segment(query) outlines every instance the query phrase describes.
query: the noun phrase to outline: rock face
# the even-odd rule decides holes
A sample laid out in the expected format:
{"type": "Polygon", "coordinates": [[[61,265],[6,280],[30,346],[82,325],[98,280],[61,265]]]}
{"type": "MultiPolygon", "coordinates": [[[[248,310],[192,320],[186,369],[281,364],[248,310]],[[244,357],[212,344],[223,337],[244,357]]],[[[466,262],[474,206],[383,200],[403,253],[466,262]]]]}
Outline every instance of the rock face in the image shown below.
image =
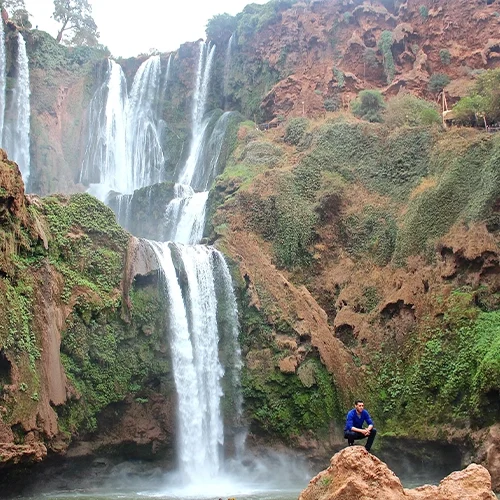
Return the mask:
{"type": "Polygon", "coordinates": [[[406,499],[425,500],[492,500],[496,498],[491,489],[491,479],[487,470],[482,466],[473,464],[461,471],[450,474],[437,486],[427,485],[413,489],[404,489],[398,477],[389,469],[385,463],[369,453],[362,446],[353,446],[345,449],[333,456],[329,467],[312,479],[309,485],[299,496],[299,500],[352,500],[367,499],[402,500],[406,499]]]}

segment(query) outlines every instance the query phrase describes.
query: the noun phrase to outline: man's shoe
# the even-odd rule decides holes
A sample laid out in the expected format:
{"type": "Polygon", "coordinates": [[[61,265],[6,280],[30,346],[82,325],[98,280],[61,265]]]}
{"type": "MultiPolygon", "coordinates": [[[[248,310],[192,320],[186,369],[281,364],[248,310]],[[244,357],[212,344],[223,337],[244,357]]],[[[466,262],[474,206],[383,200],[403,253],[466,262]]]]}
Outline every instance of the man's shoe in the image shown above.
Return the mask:
{"type": "Polygon", "coordinates": [[[348,446],[353,446],[354,445],[354,441],[348,441],[348,446]]]}

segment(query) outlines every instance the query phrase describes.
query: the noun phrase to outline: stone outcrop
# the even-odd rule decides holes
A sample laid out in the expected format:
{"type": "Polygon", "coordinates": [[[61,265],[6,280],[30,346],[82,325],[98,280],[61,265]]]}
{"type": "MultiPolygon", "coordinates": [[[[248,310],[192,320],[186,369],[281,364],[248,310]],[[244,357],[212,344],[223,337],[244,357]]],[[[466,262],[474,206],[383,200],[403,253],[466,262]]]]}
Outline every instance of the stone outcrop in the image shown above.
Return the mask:
{"type": "Polygon", "coordinates": [[[360,446],[354,446],[345,449],[333,456],[329,467],[313,478],[306,489],[299,495],[299,500],[354,500],[365,499],[404,500],[408,499],[423,500],[492,500],[496,498],[491,489],[491,478],[487,470],[480,465],[472,464],[465,469],[451,474],[442,480],[438,486],[427,485],[411,489],[405,489],[396,475],[388,468],[386,464],[360,446]]]}

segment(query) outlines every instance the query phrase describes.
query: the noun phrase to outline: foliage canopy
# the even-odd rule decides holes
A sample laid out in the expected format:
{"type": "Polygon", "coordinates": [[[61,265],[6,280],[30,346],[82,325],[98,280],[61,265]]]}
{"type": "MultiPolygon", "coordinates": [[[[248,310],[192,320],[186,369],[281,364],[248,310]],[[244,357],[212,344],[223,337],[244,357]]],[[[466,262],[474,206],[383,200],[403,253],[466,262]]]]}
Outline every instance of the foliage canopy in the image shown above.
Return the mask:
{"type": "Polygon", "coordinates": [[[352,110],[355,115],[371,122],[382,122],[382,117],[381,113],[385,106],[384,100],[381,92],[374,90],[362,90],[359,94],[358,98],[352,102],[352,110]]]}
{"type": "Polygon", "coordinates": [[[97,30],[97,26],[91,14],[92,10],[90,3],[86,0],[54,0],[54,9],[53,16],[54,20],[62,24],[56,38],[58,42],[62,41],[69,45],[82,45],[95,46],[99,37],[97,30]]]}

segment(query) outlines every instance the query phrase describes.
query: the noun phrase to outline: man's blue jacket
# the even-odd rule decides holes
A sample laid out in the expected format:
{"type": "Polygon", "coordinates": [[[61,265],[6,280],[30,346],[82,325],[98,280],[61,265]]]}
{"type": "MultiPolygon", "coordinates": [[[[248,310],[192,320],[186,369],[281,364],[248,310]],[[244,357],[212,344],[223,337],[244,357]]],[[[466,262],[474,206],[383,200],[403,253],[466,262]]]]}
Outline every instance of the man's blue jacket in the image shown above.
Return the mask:
{"type": "Polygon", "coordinates": [[[359,417],[356,410],[357,409],[353,409],[348,412],[345,427],[345,431],[351,431],[351,427],[363,428],[363,423],[366,421],[368,425],[374,425],[373,421],[367,410],[363,409],[359,417]]]}

